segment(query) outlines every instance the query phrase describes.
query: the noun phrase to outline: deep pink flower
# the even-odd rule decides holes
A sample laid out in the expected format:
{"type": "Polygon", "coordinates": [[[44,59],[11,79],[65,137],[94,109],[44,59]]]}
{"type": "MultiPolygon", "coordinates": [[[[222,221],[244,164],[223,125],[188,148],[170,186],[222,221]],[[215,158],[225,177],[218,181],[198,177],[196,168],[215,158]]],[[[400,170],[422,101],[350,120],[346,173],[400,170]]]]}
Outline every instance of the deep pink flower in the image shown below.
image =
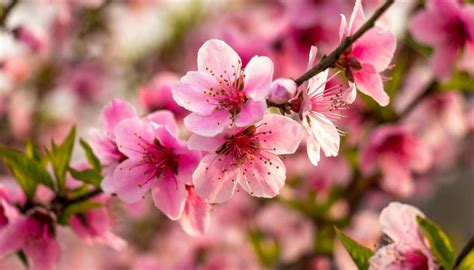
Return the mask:
{"type": "Polygon", "coordinates": [[[385,208],[382,211],[379,218],[379,223],[384,234],[388,236],[393,242],[377,250],[375,255],[370,260],[370,270],[387,270],[422,269],[430,270],[441,269],[429,249],[426,245],[426,241],[418,225],[416,218],[417,216],[424,217],[423,213],[413,206],[396,202],[392,202],[385,208]]]}
{"type": "Polygon", "coordinates": [[[101,187],[104,192],[110,194],[114,192],[112,181],[113,172],[120,162],[126,159],[126,156],[118,150],[114,133],[114,129],[119,122],[125,119],[134,118],[138,118],[138,113],[132,105],[119,99],[115,99],[103,109],[101,114],[102,132],[98,130],[94,129],[90,131],[89,141],[95,153],[105,167],[103,172],[104,178],[101,183],[101,187]]]}
{"type": "Polygon", "coordinates": [[[266,108],[265,98],[267,94],[267,89],[272,80],[273,74],[273,64],[269,58],[256,56],[252,58],[244,69],[239,55],[223,41],[217,40],[209,40],[202,45],[198,52],[198,71],[190,71],[182,78],[173,90],[173,97],[179,105],[193,112],[184,119],[185,126],[194,133],[204,136],[212,137],[220,133],[227,127],[234,125],[238,127],[248,126],[262,119],[266,108]]]}
{"type": "Polygon", "coordinates": [[[418,11],[413,17],[409,24],[410,31],[416,40],[433,47],[434,51],[431,61],[432,67],[436,76],[440,79],[445,79],[451,75],[456,58],[465,45],[474,42],[474,6],[462,3],[458,0],[428,0],[425,9],[418,11]]]}
{"type": "Polygon", "coordinates": [[[363,173],[367,175],[375,172],[377,168],[383,175],[381,186],[386,190],[400,196],[408,196],[414,192],[414,185],[412,177],[412,172],[422,173],[428,169],[431,163],[431,158],[426,148],[424,148],[422,142],[406,128],[398,125],[387,125],[376,128],[368,139],[368,143],[362,149],[360,155],[360,166],[363,173]]]}
{"type": "Polygon", "coordinates": [[[35,270],[50,270],[54,269],[59,260],[60,254],[60,250],[58,242],[54,239],[54,232],[53,219],[46,213],[37,211],[25,216],[20,214],[15,208],[4,201],[1,202],[3,213],[3,224],[0,228],[0,257],[22,250],[28,259],[30,269],[35,270]]]}
{"type": "MultiPolygon", "coordinates": [[[[307,149],[308,157],[313,165],[317,165],[319,161],[321,148],[326,156],[337,156],[339,151],[340,137],[339,133],[336,127],[330,119],[334,120],[340,118],[340,110],[345,108],[346,104],[343,100],[343,91],[342,86],[338,85],[326,89],[326,84],[328,80],[328,70],[318,74],[309,80],[305,90],[302,91],[302,101],[301,105],[300,116],[306,135],[307,149]]],[[[313,46],[310,51],[309,67],[314,65],[316,61],[317,48],[313,46]]]]}
{"type": "Polygon", "coordinates": [[[113,175],[113,187],[120,199],[130,203],[135,202],[142,198],[150,189],[155,205],[171,219],[176,220],[181,216],[185,205],[186,195],[185,184],[191,184],[192,174],[199,161],[200,155],[197,151],[190,151],[184,142],[179,141],[176,137],[175,131],[171,130],[168,125],[161,123],[134,118],[121,121],[114,129],[118,150],[128,158],[117,166],[113,175]]]}
{"type": "MultiPolygon", "coordinates": [[[[338,60],[337,65],[341,67],[350,81],[353,82],[352,94],[350,100],[352,102],[356,95],[356,87],[362,92],[372,97],[378,103],[382,106],[388,105],[389,101],[389,96],[384,92],[382,79],[379,73],[387,69],[393,57],[396,46],[396,39],[394,35],[379,26],[375,26],[364,34],[356,41],[352,45],[338,60]]],[[[362,7],[361,0],[356,0],[352,15],[348,25],[343,14],[339,34],[341,42],[346,37],[355,33],[362,25],[366,19],[362,7]]]]}
{"type": "Polygon", "coordinates": [[[302,136],[301,128],[298,123],[288,118],[277,115],[267,115],[258,124],[243,128],[237,128],[212,138],[194,135],[189,139],[189,147],[193,149],[212,152],[203,158],[193,176],[193,180],[197,193],[212,203],[223,203],[233,196],[238,183],[246,191],[250,194],[257,197],[275,197],[284,184],[286,177],[286,171],[283,163],[278,155],[290,154],[296,151],[302,136]]]}
{"type": "Polygon", "coordinates": [[[184,211],[179,221],[181,226],[186,233],[193,236],[200,235],[204,234],[209,226],[210,222],[210,213],[211,205],[207,203],[204,199],[200,197],[196,194],[194,186],[186,185],[186,193],[187,193],[185,206],[184,211]]]}

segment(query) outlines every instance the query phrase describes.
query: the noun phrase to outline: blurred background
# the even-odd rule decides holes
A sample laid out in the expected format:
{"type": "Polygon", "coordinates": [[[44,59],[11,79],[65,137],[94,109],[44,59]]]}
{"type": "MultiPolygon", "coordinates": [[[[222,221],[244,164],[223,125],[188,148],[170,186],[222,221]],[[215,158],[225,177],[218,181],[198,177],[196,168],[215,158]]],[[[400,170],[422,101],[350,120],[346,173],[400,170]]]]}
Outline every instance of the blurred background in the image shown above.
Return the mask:
{"type": "MultiPolygon", "coordinates": [[[[265,201],[249,197],[241,192],[229,204],[213,207],[211,228],[205,236],[192,238],[186,235],[176,223],[170,221],[154,208],[149,197],[137,204],[127,205],[114,200],[110,207],[114,217],[115,231],[130,243],[125,251],[115,251],[109,247],[88,244],[65,228],[57,231],[63,250],[60,269],[234,269],[291,268],[312,253],[310,263],[314,269],[353,269],[333,240],[332,227],[318,227],[320,218],[341,219],[341,225],[362,235],[361,226],[368,230],[377,226],[376,218],[381,208],[393,200],[412,203],[447,231],[458,250],[474,233],[474,139],[473,54],[461,57],[451,79],[437,84],[438,89],[411,111],[407,121],[418,127],[424,122],[423,131],[419,132],[433,160],[433,166],[426,172],[415,176],[416,188],[414,193],[403,197],[382,191],[375,185],[355,206],[337,197],[355,176],[359,147],[364,145],[371,130],[381,123],[390,122],[400,114],[408,100],[415,100],[433,80],[428,61],[432,50],[414,39],[406,28],[410,16],[423,6],[423,1],[398,0],[378,23],[395,33],[398,39],[393,65],[386,73],[385,89],[393,99],[388,107],[381,108],[361,93],[337,127],[345,132],[339,158],[323,158],[318,168],[311,167],[304,150],[287,159],[288,181],[279,198],[265,201]],[[352,221],[343,218],[349,212],[355,215],[352,221]],[[303,213],[314,206],[310,219],[303,213]]],[[[29,139],[39,145],[49,145],[50,139],[61,140],[75,124],[80,138],[87,138],[90,128],[100,128],[100,110],[114,98],[122,98],[137,106],[142,114],[161,109],[172,110],[179,120],[188,113],[173,102],[170,88],[185,72],[196,69],[196,53],[203,42],[211,38],[223,39],[241,55],[244,64],[254,55],[268,55],[275,63],[275,77],[295,78],[305,72],[310,45],[318,45],[320,57],[330,53],[339,43],[340,14],[351,15],[354,0],[194,0],[0,0],[0,143],[21,149],[29,139]]],[[[23,269],[22,265],[14,255],[0,260],[0,269],[23,269]]],[[[0,185],[12,185],[13,180],[7,169],[0,164],[0,185]]],[[[378,0],[362,0],[366,14],[370,14],[384,1],[378,0]]],[[[77,163],[84,159],[82,151],[74,151],[77,163]]],[[[189,136],[185,129],[181,131],[182,138],[189,136]]]]}

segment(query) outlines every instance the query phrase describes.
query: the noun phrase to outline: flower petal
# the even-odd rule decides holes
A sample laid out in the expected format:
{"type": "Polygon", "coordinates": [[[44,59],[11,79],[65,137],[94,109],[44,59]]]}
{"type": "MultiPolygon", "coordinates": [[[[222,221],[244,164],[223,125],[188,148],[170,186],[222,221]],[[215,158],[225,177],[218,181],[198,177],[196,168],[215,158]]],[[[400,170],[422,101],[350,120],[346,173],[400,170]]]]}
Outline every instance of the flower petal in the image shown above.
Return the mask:
{"type": "Polygon", "coordinates": [[[187,190],[187,198],[183,214],[179,221],[181,226],[186,233],[192,236],[196,236],[204,234],[209,226],[210,222],[210,205],[203,199],[198,196],[195,191],[194,187],[190,186],[186,188],[187,190]]]}
{"type": "Polygon", "coordinates": [[[170,111],[166,110],[161,110],[150,114],[146,116],[146,120],[147,119],[154,123],[161,125],[166,126],[172,134],[176,135],[178,131],[178,125],[175,118],[174,114],[170,111]]]}
{"type": "Polygon", "coordinates": [[[392,60],[396,47],[396,39],[394,35],[388,31],[376,26],[370,30],[366,32],[363,36],[354,43],[352,51],[352,55],[358,60],[362,63],[368,63],[372,65],[378,72],[385,70],[389,65],[392,60]]]}
{"type": "Polygon", "coordinates": [[[185,147],[180,151],[175,150],[178,155],[178,173],[175,177],[181,182],[190,185],[192,184],[192,176],[199,163],[201,159],[201,155],[199,151],[195,151],[189,150],[185,147]]]}
{"type": "Polygon", "coordinates": [[[224,110],[215,111],[210,115],[205,116],[194,113],[189,115],[184,118],[184,123],[187,128],[191,131],[199,135],[203,136],[212,137],[220,133],[231,123],[230,116],[228,112],[224,110]]]}
{"type": "Polygon", "coordinates": [[[52,236],[48,235],[43,235],[43,237],[39,239],[32,239],[32,241],[26,241],[23,251],[29,260],[30,264],[30,269],[35,270],[47,270],[54,269],[59,261],[60,257],[60,248],[58,242],[52,236]]]}
{"type": "Polygon", "coordinates": [[[228,44],[223,41],[215,39],[212,39],[205,42],[200,48],[198,52],[198,56],[197,60],[198,64],[198,70],[202,72],[211,72],[217,76],[227,74],[230,76],[234,73],[239,73],[241,68],[242,63],[239,56],[228,44]]]}
{"type": "Polygon", "coordinates": [[[153,128],[151,124],[142,120],[137,118],[138,119],[128,119],[124,120],[117,125],[114,132],[116,138],[117,146],[120,152],[124,154],[129,157],[141,157],[148,143],[153,142],[155,137],[153,128]]]}
{"type": "Polygon", "coordinates": [[[137,201],[144,197],[148,190],[154,179],[150,179],[150,174],[148,164],[144,164],[138,159],[128,159],[118,165],[114,172],[113,178],[113,182],[114,190],[117,194],[120,199],[128,203],[132,203],[137,201]]]}
{"type": "Polygon", "coordinates": [[[212,113],[215,108],[212,97],[209,93],[210,89],[214,89],[217,90],[217,81],[210,73],[191,71],[186,73],[172,89],[173,98],[178,105],[190,111],[205,115],[212,113]]]}
{"type": "Polygon", "coordinates": [[[356,0],[350,20],[349,24],[348,29],[349,34],[352,35],[362,26],[365,21],[365,17],[362,6],[361,1],[362,0],[356,0]]]}
{"type": "Polygon", "coordinates": [[[440,14],[427,9],[425,9],[416,13],[411,19],[409,23],[409,28],[410,32],[416,40],[426,44],[433,45],[443,41],[445,38],[445,31],[443,31],[443,20],[438,17],[440,14]]]}
{"type": "Polygon", "coordinates": [[[159,209],[172,220],[177,220],[180,218],[185,206],[186,196],[185,186],[183,182],[178,181],[174,175],[170,172],[168,172],[160,179],[156,183],[152,189],[152,195],[155,206],[159,209]]]}
{"type": "Polygon", "coordinates": [[[237,174],[238,174],[238,170],[235,166],[231,166],[232,160],[223,156],[219,156],[211,153],[203,158],[193,175],[193,182],[195,186],[197,194],[203,198],[207,199],[211,203],[222,203],[230,199],[233,195],[235,191],[237,174]]]}
{"type": "Polygon", "coordinates": [[[431,59],[431,66],[436,77],[441,80],[449,78],[451,76],[457,56],[461,48],[449,45],[441,45],[434,48],[434,52],[431,59]]]}
{"type": "Polygon", "coordinates": [[[307,145],[306,148],[308,157],[310,161],[314,166],[318,165],[318,164],[320,160],[320,148],[321,148],[319,144],[312,136],[308,136],[306,140],[307,145]]]}
{"type": "Polygon", "coordinates": [[[194,150],[198,150],[202,151],[213,152],[217,150],[220,146],[224,144],[226,139],[224,134],[220,134],[214,137],[206,137],[194,134],[192,134],[190,138],[188,140],[188,145],[189,149],[194,150]]]}
{"type": "Polygon", "coordinates": [[[365,94],[373,98],[379,105],[384,106],[388,105],[389,101],[389,96],[385,92],[383,86],[382,80],[380,76],[372,65],[364,63],[361,70],[357,71],[353,71],[354,79],[358,89],[365,94]]]}
{"type": "Polygon", "coordinates": [[[340,137],[338,132],[334,124],[327,118],[321,114],[316,113],[308,116],[303,120],[303,125],[309,129],[305,129],[311,132],[309,136],[313,137],[315,141],[319,144],[323,151],[326,156],[337,156],[339,151],[340,137]]]}
{"type": "Polygon", "coordinates": [[[133,118],[137,118],[138,114],[136,110],[132,105],[125,101],[118,99],[113,99],[111,103],[102,109],[101,118],[102,124],[107,136],[113,136],[113,132],[116,125],[121,121],[125,119],[133,118]]]}
{"type": "Polygon", "coordinates": [[[277,155],[290,154],[294,153],[298,147],[303,135],[301,126],[295,121],[287,117],[275,114],[265,115],[262,121],[257,124],[257,131],[260,135],[258,136],[260,140],[261,148],[268,149],[267,151],[277,155]]]}
{"type": "Polygon", "coordinates": [[[241,108],[241,110],[237,116],[236,120],[235,121],[235,125],[239,127],[244,127],[255,123],[260,120],[261,120],[264,115],[266,108],[267,108],[266,103],[264,100],[260,101],[255,101],[251,99],[249,99],[241,108]]]}
{"type": "Polygon", "coordinates": [[[249,97],[255,100],[259,100],[264,101],[268,94],[269,88],[270,83],[272,82],[274,69],[273,64],[270,58],[263,56],[254,56],[249,62],[245,68],[244,73],[244,87],[243,92],[249,97]]]}
{"type": "Polygon", "coordinates": [[[257,158],[251,163],[245,164],[246,170],[241,170],[238,179],[240,186],[251,195],[257,197],[271,198],[278,195],[286,180],[286,170],[283,163],[279,157],[271,154],[262,155],[263,160],[257,158]]]}

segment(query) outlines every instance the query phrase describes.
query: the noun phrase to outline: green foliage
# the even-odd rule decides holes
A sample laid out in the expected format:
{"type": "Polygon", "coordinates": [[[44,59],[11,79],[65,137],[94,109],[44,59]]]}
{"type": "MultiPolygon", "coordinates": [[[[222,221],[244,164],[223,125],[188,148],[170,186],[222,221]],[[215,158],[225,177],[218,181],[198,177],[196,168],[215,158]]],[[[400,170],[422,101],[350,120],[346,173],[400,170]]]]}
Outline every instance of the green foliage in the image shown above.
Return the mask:
{"type": "Polygon", "coordinates": [[[267,237],[261,232],[257,230],[252,230],[248,232],[251,243],[258,257],[262,263],[267,266],[271,266],[275,264],[278,260],[279,254],[280,252],[278,244],[272,239],[267,237]]]}
{"type": "Polygon", "coordinates": [[[89,163],[93,168],[95,170],[99,172],[100,172],[102,167],[100,161],[96,155],[94,153],[90,145],[85,141],[81,139],[80,138],[80,143],[86,155],[87,159],[89,163]]]}
{"type": "Polygon", "coordinates": [[[460,270],[470,270],[474,269],[474,249],[471,249],[471,250],[466,257],[462,260],[457,269],[460,270]]]}
{"type": "Polygon", "coordinates": [[[68,170],[75,179],[78,180],[91,184],[99,188],[102,178],[101,174],[94,169],[87,169],[80,171],[75,169],[71,167],[68,167],[68,170]]]}
{"type": "Polygon", "coordinates": [[[66,206],[59,216],[58,218],[58,222],[59,224],[63,224],[65,225],[69,223],[69,219],[74,215],[85,213],[91,209],[96,208],[101,206],[103,205],[99,202],[90,200],[85,200],[87,201],[82,201],[66,206]]]}
{"type": "Polygon", "coordinates": [[[30,157],[26,154],[20,151],[1,145],[0,146],[0,153],[4,163],[11,171],[13,175],[16,179],[25,193],[29,200],[33,199],[38,183],[41,183],[48,187],[53,189],[54,187],[53,181],[47,171],[43,164],[35,158],[30,157]]]}
{"type": "Polygon", "coordinates": [[[70,162],[71,157],[75,139],[76,131],[75,127],[73,127],[70,132],[61,145],[56,145],[54,141],[51,144],[51,149],[48,155],[49,159],[51,162],[53,168],[54,174],[56,178],[58,191],[60,196],[65,196],[65,181],[67,169],[70,162]]]}
{"type": "Polygon", "coordinates": [[[335,228],[336,233],[339,239],[344,247],[351,257],[354,262],[360,270],[368,269],[369,265],[369,259],[374,255],[373,251],[361,245],[355,241],[350,238],[337,228],[335,228]]]}
{"type": "Polygon", "coordinates": [[[455,72],[450,80],[442,82],[440,85],[440,89],[443,90],[455,90],[464,92],[469,93],[474,93],[474,81],[468,73],[460,71],[456,71],[458,72],[455,72]]]}
{"type": "Polygon", "coordinates": [[[455,259],[455,254],[449,239],[443,231],[433,222],[427,218],[425,218],[418,216],[417,221],[424,235],[430,243],[431,250],[433,254],[444,269],[452,269],[454,265],[455,259]]]}

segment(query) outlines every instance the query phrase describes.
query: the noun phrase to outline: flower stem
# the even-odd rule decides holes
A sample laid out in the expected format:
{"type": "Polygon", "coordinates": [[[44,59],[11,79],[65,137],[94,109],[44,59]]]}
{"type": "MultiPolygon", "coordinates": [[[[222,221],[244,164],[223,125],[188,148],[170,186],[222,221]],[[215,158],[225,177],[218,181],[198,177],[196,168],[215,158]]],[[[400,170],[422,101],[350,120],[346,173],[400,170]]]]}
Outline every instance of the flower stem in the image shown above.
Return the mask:
{"type": "Polygon", "coordinates": [[[458,269],[457,268],[462,262],[467,255],[473,250],[474,250],[474,237],[473,235],[461,251],[456,259],[454,267],[454,269],[458,269]]]}
{"type": "Polygon", "coordinates": [[[376,21],[396,0],[386,0],[386,2],[378,9],[375,12],[352,36],[346,37],[336,49],[332,53],[325,57],[316,65],[309,70],[301,76],[294,81],[299,86],[317,74],[329,68],[334,65],[339,58],[342,53],[348,48],[359,38],[367,31],[374,26],[376,21]]]}

